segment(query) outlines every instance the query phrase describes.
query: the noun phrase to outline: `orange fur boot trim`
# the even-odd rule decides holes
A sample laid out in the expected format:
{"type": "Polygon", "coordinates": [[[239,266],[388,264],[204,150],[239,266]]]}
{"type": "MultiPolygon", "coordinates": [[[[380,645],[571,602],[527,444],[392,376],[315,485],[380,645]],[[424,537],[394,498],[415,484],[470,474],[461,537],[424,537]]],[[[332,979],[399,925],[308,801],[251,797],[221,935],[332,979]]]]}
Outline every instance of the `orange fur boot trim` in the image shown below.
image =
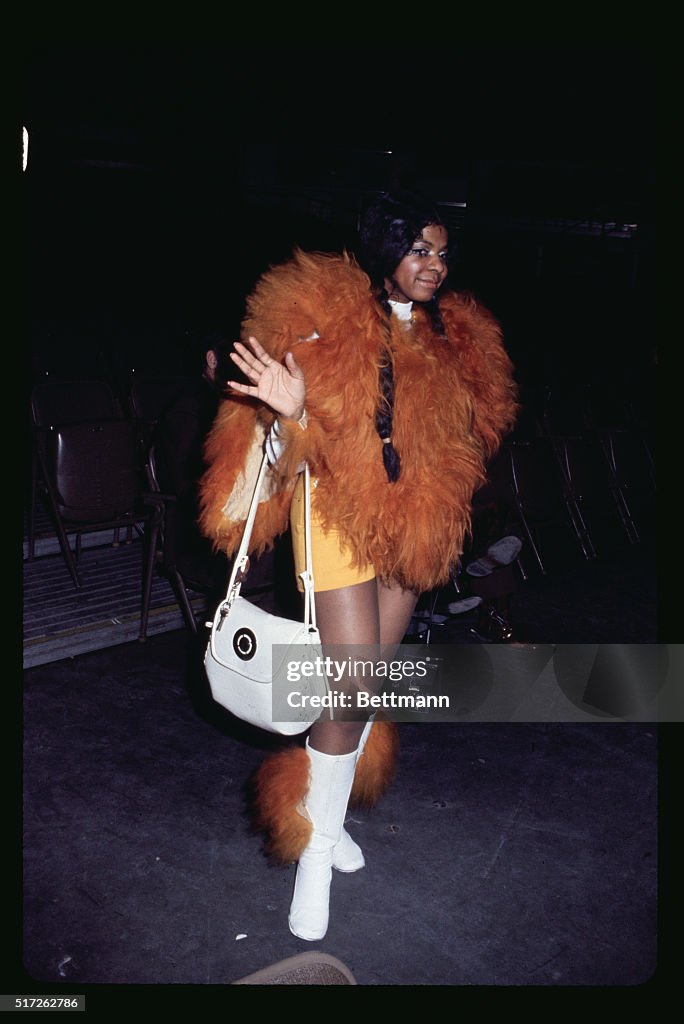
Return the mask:
{"type": "Polygon", "coordinates": [[[312,822],[302,815],[304,798],[309,788],[310,761],[304,747],[292,746],[267,757],[256,771],[252,781],[255,828],[265,834],[266,850],[273,859],[285,863],[296,862],[309,842],[313,829],[312,822]]]}
{"type": "Polygon", "coordinates": [[[357,762],[354,781],[349,801],[350,805],[371,808],[387,790],[394,776],[399,749],[399,728],[393,721],[376,720],[371,729],[363,753],[357,762]]]}

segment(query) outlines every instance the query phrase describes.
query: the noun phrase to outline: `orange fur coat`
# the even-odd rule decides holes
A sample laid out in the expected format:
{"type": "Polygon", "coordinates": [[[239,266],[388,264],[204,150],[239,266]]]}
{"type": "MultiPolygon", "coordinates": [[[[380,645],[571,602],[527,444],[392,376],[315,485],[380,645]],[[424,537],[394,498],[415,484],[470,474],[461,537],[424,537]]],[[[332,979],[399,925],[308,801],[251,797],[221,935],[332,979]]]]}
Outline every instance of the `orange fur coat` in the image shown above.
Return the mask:
{"type": "MultiPolygon", "coordinates": [[[[293,259],[264,273],[249,299],[241,334],[255,336],[272,356],[281,360],[290,349],[306,374],[308,429],[282,421],[287,448],[269,475],[269,488],[258,509],[250,551],[260,553],[287,527],[290,501],[298,467],[305,458],[318,480],[316,506],[323,525],[338,528],[358,564],[373,563],[379,576],[421,593],[444,583],[460,554],[469,524],[472,493],[484,481],[485,465],[515,421],[516,405],[511,363],[503,347],[498,323],[473,297],[448,291],[439,297],[447,339],[436,334],[424,309],[414,305],[415,321],[408,330],[394,317],[388,332],[385,314],[371,294],[369,279],[350,256],[295,252],[293,259]],[[392,441],[402,461],[399,481],[388,483],[382,461],[382,443],[375,429],[375,411],[380,401],[379,366],[389,356],[393,360],[395,388],[392,441]]],[[[209,468],[202,479],[200,525],[217,547],[231,554],[237,549],[265,436],[276,415],[260,403],[239,396],[223,402],[204,448],[209,468]]]]}

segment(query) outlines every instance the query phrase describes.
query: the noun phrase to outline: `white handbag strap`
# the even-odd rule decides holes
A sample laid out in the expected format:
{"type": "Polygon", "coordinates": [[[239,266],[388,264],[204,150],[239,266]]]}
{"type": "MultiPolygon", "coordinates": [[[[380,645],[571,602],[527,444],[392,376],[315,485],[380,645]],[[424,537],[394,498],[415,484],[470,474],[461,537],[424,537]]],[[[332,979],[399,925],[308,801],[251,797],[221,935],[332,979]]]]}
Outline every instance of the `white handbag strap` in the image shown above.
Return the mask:
{"type": "MultiPolygon", "coordinates": [[[[224,614],[228,612],[233,602],[239,594],[246,575],[246,569],[249,560],[247,554],[264,479],[268,468],[268,458],[266,452],[262,459],[240,545],[234,561],[226,596],[220,607],[224,614]]],[[[310,490],[310,476],[308,463],[305,463],[304,473],[305,477],[305,542],[306,568],[300,575],[304,585],[304,624],[311,628],[316,628],[316,621],[313,571],[311,551],[310,490]]]]}
{"type": "Polygon", "coordinates": [[[305,571],[299,574],[304,586],[304,623],[316,630],[316,617],[311,542],[310,495],[310,475],[308,463],[305,463],[304,473],[305,477],[305,552],[306,566],[305,571]]]}

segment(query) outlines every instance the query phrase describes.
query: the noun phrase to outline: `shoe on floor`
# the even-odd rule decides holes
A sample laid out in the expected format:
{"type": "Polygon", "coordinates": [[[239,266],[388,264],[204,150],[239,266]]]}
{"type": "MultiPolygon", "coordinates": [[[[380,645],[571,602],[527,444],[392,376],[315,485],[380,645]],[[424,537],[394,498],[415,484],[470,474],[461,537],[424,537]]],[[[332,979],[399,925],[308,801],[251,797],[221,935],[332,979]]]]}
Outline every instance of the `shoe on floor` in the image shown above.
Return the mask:
{"type": "Polygon", "coordinates": [[[478,596],[469,596],[453,602],[449,603],[448,610],[453,615],[461,614],[469,611],[479,606],[482,602],[482,597],[478,596]]]}
{"type": "Polygon", "coordinates": [[[502,566],[511,564],[518,556],[522,548],[522,541],[517,536],[511,535],[502,538],[490,546],[487,550],[487,556],[493,561],[502,566]]]}
{"type": "Polygon", "coordinates": [[[522,547],[522,542],[517,536],[507,536],[492,544],[487,550],[486,555],[466,566],[466,573],[474,577],[483,577],[492,573],[496,569],[511,564],[517,557],[522,547]]]}

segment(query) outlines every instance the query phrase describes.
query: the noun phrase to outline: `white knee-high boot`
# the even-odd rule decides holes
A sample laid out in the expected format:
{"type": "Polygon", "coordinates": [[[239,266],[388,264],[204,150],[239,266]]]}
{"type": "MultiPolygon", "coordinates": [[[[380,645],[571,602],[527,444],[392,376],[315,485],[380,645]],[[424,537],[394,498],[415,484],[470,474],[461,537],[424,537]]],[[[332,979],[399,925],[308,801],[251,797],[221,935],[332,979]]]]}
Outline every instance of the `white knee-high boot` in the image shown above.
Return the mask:
{"type": "Polygon", "coordinates": [[[341,755],[329,755],[310,747],[307,739],[306,747],[310,762],[310,781],[304,804],[313,826],[312,835],[298,862],[293,899],[290,909],[289,926],[293,934],[300,938],[312,941],[323,938],[327,930],[329,913],[329,893],[332,875],[333,849],[340,841],[357,759],[357,750],[341,755]]]}
{"type": "MultiPolygon", "coordinates": [[[[343,827],[340,839],[334,848],[332,866],[337,870],[344,873],[351,873],[361,869],[365,866],[365,859],[361,848],[343,827]]],[[[358,748],[356,752],[356,763],[363,753],[375,716],[373,715],[368,720],[361,735],[358,748]]]]}

